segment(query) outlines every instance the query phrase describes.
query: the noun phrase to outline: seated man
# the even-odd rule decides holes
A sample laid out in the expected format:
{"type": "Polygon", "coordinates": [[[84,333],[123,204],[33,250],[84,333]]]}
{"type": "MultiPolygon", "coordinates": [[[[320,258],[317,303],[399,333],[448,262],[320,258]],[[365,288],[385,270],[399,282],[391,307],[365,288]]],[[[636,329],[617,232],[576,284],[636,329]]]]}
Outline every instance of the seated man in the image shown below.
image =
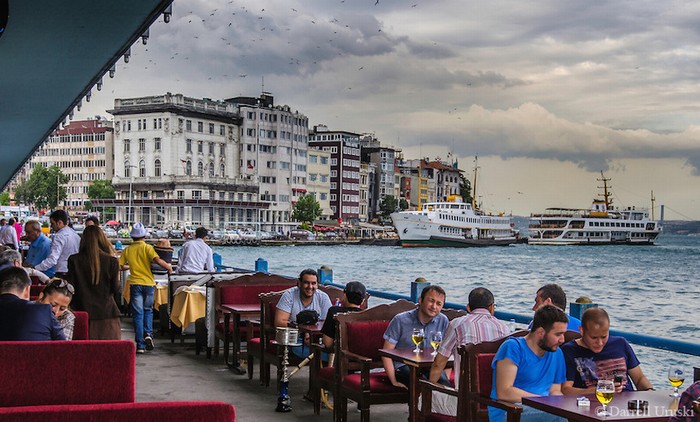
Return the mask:
{"type": "MultiPolygon", "coordinates": [[[[297,286],[287,289],[282,295],[277,305],[275,316],[275,327],[287,327],[289,323],[296,324],[296,317],[301,311],[310,310],[316,311],[321,319],[327,315],[329,309],[332,305],[329,297],[325,292],[317,290],[318,286],[318,279],[316,271],[312,269],[305,269],[300,274],[297,286]]],[[[309,352],[309,348],[304,348],[300,346],[289,348],[296,355],[303,358],[308,356],[309,352]]]]}
{"type": "MultiPolygon", "coordinates": [[[[469,302],[467,306],[468,315],[452,320],[449,324],[432,365],[429,380],[437,383],[450,357],[454,356],[455,387],[459,386],[460,361],[457,351],[457,346],[472,343],[477,343],[494,340],[508,335],[510,331],[507,325],[493,316],[495,307],[494,296],[488,289],[479,287],[472,290],[469,295],[469,302]]],[[[457,397],[434,392],[432,402],[432,412],[453,416],[457,415],[457,397]]]]}
{"type": "MultiPolygon", "coordinates": [[[[503,400],[514,403],[520,403],[523,397],[557,395],[562,395],[561,385],[565,380],[564,358],[559,346],[564,343],[564,334],[567,330],[568,317],[558,306],[548,304],[539,307],[535,313],[531,331],[524,337],[516,337],[506,340],[498,350],[493,360],[493,383],[491,398],[503,400]]],[[[524,405],[521,422],[536,421],[563,421],[563,419],[524,405]]],[[[494,422],[504,422],[507,416],[504,410],[488,407],[489,421],[494,422]]]]}
{"type": "MultiPolygon", "coordinates": [[[[558,307],[565,312],[567,303],[567,296],[563,289],[558,284],[548,284],[543,286],[537,291],[534,304],[532,309],[535,311],[544,304],[552,304],[558,307]]],[[[572,316],[568,315],[569,321],[567,326],[567,330],[578,331],[582,321],[572,316]]]]}
{"type": "Polygon", "coordinates": [[[693,401],[700,399],[700,381],[697,381],[692,384],[682,393],[678,403],[678,408],[674,415],[670,417],[669,422],[695,422],[697,421],[693,405],[693,401]]]}
{"type": "Polygon", "coordinates": [[[63,330],[66,340],[72,340],[75,323],[75,316],[68,308],[72,299],[73,295],[75,291],[73,286],[65,280],[57,278],[47,285],[45,289],[40,294],[36,303],[50,305],[55,316],[63,330]]]}
{"type": "Polygon", "coordinates": [[[21,268],[11,267],[0,271],[0,341],[31,341],[66,340],[62,329],[48,305],[34,303],[29,301],[30,280],[28,274],[21,268]]]}
{"type": "Polygon", "coordinates": [[[334,316],[339,313],[352,312],[359,311],[365,299],[366,293],[366,288],[361,282],[348,282],[345,287],[343,297],[341,301],[341,306],[332,306],[327,313],[321,331],[323,335],[323,343],[326,348],[330,348],[333,346],[336,332],[336,326],[334,316]]]}
{"type": "MultiPolygon", "coordinates": [[[[423,330],[425,339],[429,340],[429,333],[436,331],[445,332],[449,321],[445,315],[441,313],[446,297],[445,291],[439,286],[431,285],[423,289],[416,309],[400,313],[393,317],[384,334],[384,349],[399,349],[414,348],[415,345],[412,340],[412,333],[414,328],[423,330]]],[[[410,377],[410,368],[404,364],[383,356],[383,366],[392,385],[399,387],[406,388],[410,377]]],[[[440,384],[451,385],[443,372],[439,378],[440,384]]]]}
{"type": "Polygon", "coordinates": [[[652,389],[652,385],[643,373],[639,361],[627,340],[622,337],[614,336],[609,336],[610,321],[607,312],[601,308],[590,308],[583,313],[580,330],[582,337],[564,344],[561,348],[564,355],[566,366],[566,380],[562,387],[562,393],[567,394],[594,394],[598,379],[614,379],[617,375],[622,381],[616,385],[616,392],[634,390],[634,385],[639,390],[647,390],[652,389]]]}
{"type": "MultiPolygon", "coordinates": [[[[18,267],[22,267],[22,260],[20,252],[16,250],[10,249],[5,249],[0,252],[0,270],[13,266],[18,267]]],[[[39,271],[32,268],[24,267],[25,272],[31,277],[36,277],[41,284],[45,284],[49,282],[50,278],[43,273],[39,271]]]]}
{"type": "Polygon", "coordinates": [[[213,250],[205,243],[208,233],[207,229],[203,227],[198,227],[195,231],[195,238],[184,243],[178,254],[179,257],[177,269],[177,274],[193,274],[205,272],[215,272],[216,270],[213,259],[213,250]]]}

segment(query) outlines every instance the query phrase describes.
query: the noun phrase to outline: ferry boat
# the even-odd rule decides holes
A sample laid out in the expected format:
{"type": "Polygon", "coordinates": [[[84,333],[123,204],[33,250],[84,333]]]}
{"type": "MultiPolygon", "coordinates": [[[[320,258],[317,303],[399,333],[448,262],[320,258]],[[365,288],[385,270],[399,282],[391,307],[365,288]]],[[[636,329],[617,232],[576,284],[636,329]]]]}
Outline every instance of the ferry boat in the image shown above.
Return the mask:
{"type": "Polygon", "coordinates": [[[404,211],[391,214],[391,218],[400,238],[401,245],[406,247],[425,246],[447,246],[460,247],[509,245],[518,242],[518,231],[514,229],[510,217],[488,215],[474,208],[472,204],[464,203],[461,197],[456,195],[451,195],[446,202],[434,202],[424,204],[421,210],[413,211],[404,211]]]}
{"type": "MultiPolygon", "coordinates": [[[[590,209],[548,208],[545,213],[531,215],[529,226],[528,243],[542,245],[602,245],[613,244],[646,245],[653,244],[662,230],[660,222],[650,218],[648,210],[631,207],[621,210],[616,210],[612,205],[609,181],[601,172],[602,178],[597,180],[603,182],[601,199],[594,199],[590,209]]],[[[652,193],[652,210],[654,197],[652,193]]]]}

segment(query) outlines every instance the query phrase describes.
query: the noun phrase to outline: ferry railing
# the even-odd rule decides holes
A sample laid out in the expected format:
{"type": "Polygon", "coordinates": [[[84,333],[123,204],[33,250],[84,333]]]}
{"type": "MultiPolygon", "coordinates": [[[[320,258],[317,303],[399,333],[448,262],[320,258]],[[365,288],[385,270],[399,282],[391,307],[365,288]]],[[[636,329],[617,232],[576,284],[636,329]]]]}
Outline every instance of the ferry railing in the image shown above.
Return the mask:
{"type": "MultiPolygon", "coordinates": [[[[657,349],[670,351],[689,355],[700,356],[700,344],[644,334],[635,333],[610,329],[610,335],[625,337],[630,343],[657,349]]],[[[416,287],[421,285],[426,286],[430,284],[412,282],[413,287],[411,295],[406,295],[371,289],[366,289],[371,297],[394,301],[400,299],[405,299],[417,303],[420,290],[416,287]]],[[[528,325],[532,319],[532,315],[524,315],[502,311],[495,311],[494,315],[499,319],[506,321],[513,320],[519,324],[528,325]]],[[[344,289],[345,285],[332,282],[332,272],[323,268],[319,269],[319,283],[344,289]]],[[[219,257],[219,262],[215,259],[215,263],[218,270],[236,272],[254,271],[222,265],[219,257]]],[[[450,309],[464,309],[466,305],[452,302],[446,302],[444,307],[450,309]]],[[[261,259],[256,261],[256,270],[262,270],[267,273],[267,262],[261,259]]]]}

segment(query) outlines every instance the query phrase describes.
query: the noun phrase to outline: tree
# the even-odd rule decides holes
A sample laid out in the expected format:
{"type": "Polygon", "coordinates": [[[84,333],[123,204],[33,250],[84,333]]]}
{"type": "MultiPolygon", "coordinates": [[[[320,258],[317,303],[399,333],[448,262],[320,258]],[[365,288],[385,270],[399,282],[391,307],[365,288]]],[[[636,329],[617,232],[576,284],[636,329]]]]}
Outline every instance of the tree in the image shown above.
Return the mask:
{"type": "Polygon", "coordinates": [[[292,219],[299,222],[312,224],[322,213],[321,206],[311,193],[300,197],[294,206],[292,217],[292,219]]]}
{"type": "Polygon", "coordinates": [[[10,204],[10,196],[8,192],[4,191],[5,192],[0,193],[0,205],[6,206],[10,204]]]}
{"type": "Polygon", "coordinates": [[[15,199],[21,202],[28,204],[32,204],[39,209],[52,209],[56,208],[59,202],[66,199],[66,189],[63,185],[69,182],[69,177],[61,172],[60,168],[54,165],[48,168],[41,165],[36,165],[32,171],[28,180],[18,186],[15,192],[15,199]]]}
{"type": "Polygon", "coordinates": [[[409,204],[407,200],[405,198],[401,198],[399,201],[399,207],[401,211],[403,211],[409,208],[409,204]]]}
{"type": "Polygon", "coordinates": [[[384,199],[380,205],[380,214],[384,217],[389,218],[390,214],[396,211],[399,207],[399,201],[392,195],[385,195],[384,199]]]}
{"type": "Polygon", "coordinates": [[[460,182],[459,187],[460,191],[460,195],[465,203],[472,203],[473,200],[471,190],[471,182],[465,178],[463,174],[460,173],[460,182]]]}
{"type": "Polygon", "coordinates": [[[96,180],[89,186],[87,194],[90,199],[112,199],[116,198],[114,189],[110,180],[96,180]]]}

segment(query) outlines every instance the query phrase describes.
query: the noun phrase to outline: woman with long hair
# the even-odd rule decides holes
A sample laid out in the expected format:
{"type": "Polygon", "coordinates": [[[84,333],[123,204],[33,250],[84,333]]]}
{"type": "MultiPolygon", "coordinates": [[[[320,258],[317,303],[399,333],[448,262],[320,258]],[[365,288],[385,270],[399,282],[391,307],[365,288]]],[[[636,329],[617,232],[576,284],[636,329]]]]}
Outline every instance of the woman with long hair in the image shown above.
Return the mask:
{"type": "Polygon", "coordinates": [[[78,253],[68,257],[68,277],[75,288],[72,304],[72,309],[89,312],[89,339],[94,340],[120,340],[121,336],[120,312],[115,300],[120,290],[119,265],[117,258],[113,256],[113,250],[110,243],[99,226],[87,226],[83,232],[78,253]]]}

